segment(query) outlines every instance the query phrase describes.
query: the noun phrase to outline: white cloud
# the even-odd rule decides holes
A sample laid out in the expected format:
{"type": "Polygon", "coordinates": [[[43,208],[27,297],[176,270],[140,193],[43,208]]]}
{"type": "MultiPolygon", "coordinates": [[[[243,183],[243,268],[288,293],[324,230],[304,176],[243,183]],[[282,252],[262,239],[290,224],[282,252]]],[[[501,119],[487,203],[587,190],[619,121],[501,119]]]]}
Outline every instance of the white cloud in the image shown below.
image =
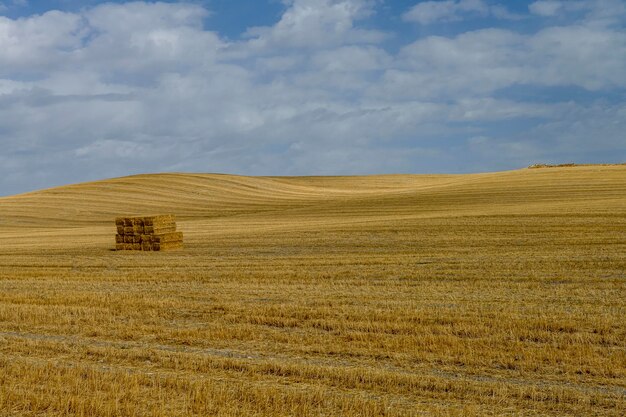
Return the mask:
{"type": "Polygon", "coordinates": [[[9,2],[0,2],[0,13],[8,11],[10,8],[15,7],[24,7],[28,5],[28,1],[26,0],[12,0],[9,2]]]}
{"type": "Polygon", "coordinates": [[[200,6],[188,3],[175,4],[167,3],[154,3],[134,2],[121,5],[112,3],[106,3],[95,7],[84,13],[91,27],[101,31],[126,33],[158,28],[163,29],[174,29],[184,27],[192,27],[196,29],[202,29],[202,21],[208,14],[207,10],[200,6]]]}
{"type": "Polygon", "coordinates": [[[287,2],[290,6],[275,25],[270,27],[255,27],[248,30],[247,35],[250,39],[245,43],[246,50],[259,51],[275,50],[277,48],[315,48],[333,46],[349,43],[377,43],[387,38],[383,32],[375,30],[366,30],[355,27],[355,22],[372,14],[375,2],[364,0],[292,0],[287,2]]]}
{"type": "Polygon", "coordinates": [[[556,0],[541,0],[533,3],[529,5],[529,10],[533,13],[542,16],[553,16],[557,14],[564,6],[564,2],[556,0]]]}
{"type": "Polygon", "coordinates": [[[29,18],[14,20],[4,17],[0,17],[0,76],[6,76],[13,73],[30,72],[42,73],[53,67],[63,65],[70,52],[82,46],[83,22],[80,16],[74,14],[51,11],[39,16],[34,16],[29,18]]]}
{"type": "Polygon", "coordinates": [[[468,18],[483,17],[492,16],[499,19],[503,19],[516,20],[521,18],[520,15],[510,12],[505,6],[498,4],[492,5],[484,0],[438,0],[434,1],[426,1],[416,4],[403,15],[403,20],[418,23],[424,25],[432,24],[438,22],[444,22],[459,21],[468,18]]]}
{"type": "Polygon", "coordinates": [[[489,6],[490,13],[493,17],[497,19],[508,20],[521,20],[525,18],[525,16],[520,14],[509,11],[505,6],[497,4],[489,6]]]}
{"type": "Polygon", "coordinates": [[[621,0],[570,0],[566,1],[560,0],[539,0],[529,5],[529,11],[539,16],[551,18],[558,17],[563,18],[572,14],[578,14],[582,15],[579,20],[581,24],[599,26],[621,25],[626,15],[626,4],[621,0]]]}
{"type": "Polygon", "coordinates": [[[456,4],[454,0],[448,0],[446,1],[431,1],[419,3],[413,7],[403,15],[404,20],[417,22],[421,24],[427,24],[441,20],[452,19],[458,18],[456,11],[456,4]]]}
{"type": "Polygon", "coordinates": [[[415,98],[455,97],[471,94],[490,94],[505,87],[520,84],[551,86],[577,86],[590,90],[597,90],[626,87],[626,79],[623,75],[626,68],[626,34],[619,31],[611,31],[582,26],[548,28],[531,35],[523,35],[500,29],[488,29],[465,33],[454,38],[428,37],[417,41],[403,49],[399,57],[404,64],[386,72],[385,82],[392,95],[415,98]]]}
{"type": "Polygon", "coordinates": [[[330,50],[324,50],[316,53],[312,58],[312,62],[316,69],[328,72],[355,72],[379,70],[388,67],[392,59],[384,50],[376,47],[368,46],[345,46],[330,50]]]}
{"type": "Polygon", "coordinates": [[[138,143],[126,141],[114,140],[100,140],[74,150],[74,152],[77,157],[83,157],[92,156],[98,158],[126,158],[135,159],[138,157],[145,157],[148,150],[150,150],[138,143]]]}
{"type": "Polygon", "coordinates": [[[626,33],[618,31],[608,31],[582,26],[548,28],[529,38],[530,55],[531,63],[535,63],[535,70],[529,73],[533,75],[530,81],[537,83],[549,85],[577,85],[590,90],[595,90],[626,87],[626,78],[623,73],[626,66],[626,33]]]}

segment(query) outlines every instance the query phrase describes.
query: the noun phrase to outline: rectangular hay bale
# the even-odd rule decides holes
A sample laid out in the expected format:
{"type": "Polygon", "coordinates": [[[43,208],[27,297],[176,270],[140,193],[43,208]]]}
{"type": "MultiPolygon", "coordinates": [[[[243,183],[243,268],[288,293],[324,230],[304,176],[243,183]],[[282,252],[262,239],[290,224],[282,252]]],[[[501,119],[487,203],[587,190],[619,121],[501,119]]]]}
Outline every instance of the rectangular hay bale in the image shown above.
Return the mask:
{"type": "Polygon", "coordinates": [[[169,233],[176,232],[176,225],[170,225],[166,226],[144,226],[144,234],[151,235],[155,235],[169,233]]]}
{"type": "Polygon", "coordinates": [[[154,236],[152,235],[143,234],[142,236],[141,234],[141,242],[144,243],[142,242],[152,243],[154,236]]]}
{"type": "Polygon", "coordinates": [[[125,250],[125,244],[123,243],[116,243],[115,247],[116,249],[116,251],[120,251],[125,250]]]}
{"type": "Polygon", "coordinates": [[[170,225],[175,224],[176,220],[175,215],[160,215],[156,216],[148,216],[143,218],[144,224],[146,226],[166,225],[170,225]]]}
{"type": "Polygon", "coordinates": [[[183,247],[183,242],[181,241],[174,241],[172,242],[162,243],[158,243],[156,242],[152,243],[152,250],[155,251],[167,251],[171,250],[182,249],[183,247]]]}
{"type": "Polygon", "coordinates": [[[157,243],[164,243],[182,241],[183,239],[183,233],[181,232],[171,232],[169,233],[159,234],[155,234],[153,237],[153,241],[157,243]]]}
{"type": "Polygon", "coordinates": [[[124,235],[116,234],[115,239],[117,244],[125,243],[124,241],[125,237],[124,235]]]}

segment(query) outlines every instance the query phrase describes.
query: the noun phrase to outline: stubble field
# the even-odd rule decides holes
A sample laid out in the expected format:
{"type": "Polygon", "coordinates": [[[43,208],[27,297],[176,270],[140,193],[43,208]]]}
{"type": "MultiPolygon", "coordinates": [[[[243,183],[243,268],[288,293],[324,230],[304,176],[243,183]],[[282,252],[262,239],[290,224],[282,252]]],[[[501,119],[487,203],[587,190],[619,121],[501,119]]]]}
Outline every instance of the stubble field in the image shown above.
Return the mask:
{"type": "Polygon", "coordinates": [[[542,416],[626,416],[626,165],[530,169],[490,174],[283,178],[180,174],[144,175],[70,186],[0,199],[0,416],[237,416],[481,416],[485,415],[542,416]],[[181,252],[144,253],[114,252],[115,216],[175,213],[187,247],[181,252]]]}

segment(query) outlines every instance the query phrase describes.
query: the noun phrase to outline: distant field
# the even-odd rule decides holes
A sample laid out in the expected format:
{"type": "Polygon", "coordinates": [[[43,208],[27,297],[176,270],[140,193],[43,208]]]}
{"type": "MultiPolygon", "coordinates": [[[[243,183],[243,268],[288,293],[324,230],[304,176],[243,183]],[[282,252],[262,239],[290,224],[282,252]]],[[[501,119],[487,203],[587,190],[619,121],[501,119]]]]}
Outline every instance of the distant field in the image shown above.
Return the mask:
{"type": "Polygon", "coordinates": [[[626,166],[580,166],[469,175],[420,175],[282,178],[178,174],[144,175],[69,186],[0,199],[0,416],[186,416],[190,415],[243,416],[498,416],[626,416],[626,166]],[[175,213],[187,247],[181,252],[145,253],[114,252],[115,216],[175,213]]]}

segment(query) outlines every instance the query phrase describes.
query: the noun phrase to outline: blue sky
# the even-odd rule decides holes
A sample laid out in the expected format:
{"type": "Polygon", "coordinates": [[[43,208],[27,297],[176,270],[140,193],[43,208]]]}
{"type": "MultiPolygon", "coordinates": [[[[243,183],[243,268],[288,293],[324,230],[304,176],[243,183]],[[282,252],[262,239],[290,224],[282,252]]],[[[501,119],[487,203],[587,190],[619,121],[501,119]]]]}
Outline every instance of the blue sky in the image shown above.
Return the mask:
{"type": "Polygon", "coordinates": [[[148,172],[220,172],[251,175],[308,175],[445,172],[454,173],[515,169],[535,163],[594,162],[624,162],[626,156],[626,3],[621,0],[542,0],[534,1],[460,0],[417,1],[401,0],[217,0],[182,2],[133,2],[0,0],[0,196],[63,184],[148,172]]]}

